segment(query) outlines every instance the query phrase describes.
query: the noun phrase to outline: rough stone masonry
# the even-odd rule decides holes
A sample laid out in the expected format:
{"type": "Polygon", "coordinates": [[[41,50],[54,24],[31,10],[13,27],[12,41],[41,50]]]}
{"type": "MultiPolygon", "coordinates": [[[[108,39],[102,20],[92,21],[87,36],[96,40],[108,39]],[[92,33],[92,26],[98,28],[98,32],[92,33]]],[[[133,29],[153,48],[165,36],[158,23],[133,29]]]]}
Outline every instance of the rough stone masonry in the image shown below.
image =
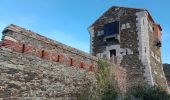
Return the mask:
{"type": "MultiPolygon", "coordinates": [[[[3,34],[2,40],[0,43],[0,98],[8,99],[12,98],[19,99],[44,99],[73,100],[77,100],[82,91],[88,91],[88,98],[92,100],[95,98],[95,93],[97,86],[96,74],[97,72],[97,64],[98,58],[97,58],[86,53],[71,47],[65,45],[42,36],[29,30],[19,27],[15,25],[10,25],[4,29],[3,34]]],[[[125,92],[126,90],[126,71],[118,66],[117,65],[116,73],[114,73],[117,79],[121,90],[125,92]]]]}
{"type": "Polygon", "coordinates": [[[52,40],[46,38],[30,31],[19,27],[14,25],[11,25],[5,28],[3,32],[3,36],[0,48],[0,98],[4,98],[7,99],[11,98],[24,99],[48,99],[46,98],[53,99],[65,100],[70,99],[76,99],[82,89],[88,88],[92,96],[93,89],[96,85],[96,81],[94,71],[95,71],[96,63],[97,58],[90,56],[83,52],[67,46],[52,40]]]}
{"type": "Polygon", "coordinates": [[[161,55],[161,49],[160,51],[161,45],[161,26],[154,21],[149,12],[145,9],[122,7],[113,6],[94,22],[89,28],[91,45],[90,46],[90,51],[91,55],[107,59],[111,61],[116,60],[117,64],[118,64],[127,70],[127,87],[129,88],[137,84],[141,84],[146,83],[152,85],[157,85],[162,87],[167,88],[167,83],[163,70],[161,55]]]}
{"type": "Polygon", "coordinates": [[[98,71],[97,61],[100,59],[104,59],[111,63],[114,68],[111,73],[113,73],[118,84],[119,89],[125,94],[129,88],[135,85],[146,83],[153,85],[158,85],[167,88],[167,84],[165,76],[162,68],[160,46],[161,48],[161,29],[160,25],[156,24],[152,18],[147,10],[143,9],[132,8],[122,7],[117,7],[113,6],[107,11],[93,24],[89,27],[90,37],[90,55],[84,52],[47,38],[29,30],[20,27],[12,24],[5,28],[3,32],[2,40],[0,43],[0,99],[37,99],[41,99],[76,100],[82,91],[88,90],[88,99],[93,100],[95,97],[95,90],[97,86],[97,82],[96,75],[98,71]]]}

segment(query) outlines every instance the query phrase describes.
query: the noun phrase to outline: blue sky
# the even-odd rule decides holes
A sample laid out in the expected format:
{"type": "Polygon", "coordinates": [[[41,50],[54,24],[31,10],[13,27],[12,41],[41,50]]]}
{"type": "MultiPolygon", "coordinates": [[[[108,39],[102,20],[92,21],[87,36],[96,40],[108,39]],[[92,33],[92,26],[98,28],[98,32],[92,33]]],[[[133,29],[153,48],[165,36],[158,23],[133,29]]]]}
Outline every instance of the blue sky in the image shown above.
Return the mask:
{"type": "MultiPolygon", "coordinates": [[[[170,5],[169,7],[170,1],[168,0],[0,0],[0,31],[1,31],[8,25],[12,23],[31,30],[45,36],[71,46],[87,52],[89,52],[89,34],[87,30],[88,26],[94,22],[99,16],[109,8],[114,5],[117,6],[124,6],[148,9],[155,21],[161,25],[163,29],[162,34],[163,34],[162,39],[163,44],[162,51],[163,62],[166,63],[170,63],[170,44],[169,46],[170,40],[170,5]]],[[[0,33],[0,37],[2,36],[0,33]]]]}

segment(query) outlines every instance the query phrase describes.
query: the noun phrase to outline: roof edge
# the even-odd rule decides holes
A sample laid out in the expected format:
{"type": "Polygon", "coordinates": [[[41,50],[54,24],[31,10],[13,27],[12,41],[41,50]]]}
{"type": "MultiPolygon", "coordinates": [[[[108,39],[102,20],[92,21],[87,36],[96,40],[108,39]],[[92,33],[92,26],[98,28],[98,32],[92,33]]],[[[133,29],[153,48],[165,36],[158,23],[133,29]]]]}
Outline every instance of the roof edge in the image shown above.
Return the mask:
{"type": "Polygon", "coordinates": [[[159,29],[162,31],[161,25],[156,23],[151,15],[147,9],[139,8],[135,8],[123,6],[113,6],[111,7],[106,11],[102,14],[101,15],[101,16],[97,18],[98,19],[94,21],[87,29],[88,29],[94,25],[102,16],[112,9],[116,7],[118,8],[122,8],[133,9],[137,9],[142,11],[146,11],[148,14],[148,16],[153,23],[158,25],[159,29]]]}
{"type": "Polygon", "coordinates": [[[142,11],[146,11],[149,12],[145,9],[141,8],[135,8],[123,6],[113,6],[111,7],[106,11],[99,16],[101,17],[96,18],[98,19],[94,21],[87,29],[88,29],[92,26],[105,14],[112,9],[116,7],[118,8],[122,8],[133,9],[137,9],[142,11]]]}

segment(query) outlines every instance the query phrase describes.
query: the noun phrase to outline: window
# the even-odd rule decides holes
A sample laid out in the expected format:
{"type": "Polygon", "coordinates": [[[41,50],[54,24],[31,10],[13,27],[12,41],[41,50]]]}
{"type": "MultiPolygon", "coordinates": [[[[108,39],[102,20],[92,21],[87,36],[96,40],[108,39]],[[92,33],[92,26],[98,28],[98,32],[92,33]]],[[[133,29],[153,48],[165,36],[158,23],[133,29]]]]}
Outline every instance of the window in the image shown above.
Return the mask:
{"type": "Polygon", "coordinates": [[[73,66],[73,60],[74,59],[70,58],[70,66],[73,66]]]}
{"type": "Polygon", "coordinates": [[[107,35],[119,34],[119,22],[117,21],[110,23],[104,25],[104,34],[107,35]]]}
{"type": "Polygon", "coordinates": [[[80,62],[80,68],[83,68],[84,66],[83,62],[80,62]]]}
{"type": "Polygon", "coordinates": [[[42,58],[44,58],[44,50],[42,50],[41,57],[42,58]]]}
{"type": "Polygon", "coordinates": [[[110,35],[108,38],[107,35],[104,39],[105,42],[111,44],[118,44],[119,43],[119,39],[118,41],[117,37],[110,35]]]}
{"type": "Polygon", "coordinates": [[[57,62],[61,61],[60,60],[60,55],[58,55],[57,58],[57,62]]]}
{"type": "Polygon", "coordinates": [[[154,31],[154,27],[152,27],[153,32],[154,31]]]}
{"type": "Polygon", "coordinates": [[[112,50],[110,50],[110,57],[116,56],[116,50],[114,49],[112,50]]]}
{"type": "Polygon", "coordinates": [[[97,32],[97,36],[100,36],[104,34],[104,33],[103,29],[102,31],[99,31],[97,32]]]}
{"type": "Polygon", "coordinates": [[[128,53],[126,48],[126,50],[126,56],[128,53]]]}
{"type": "Polygon", "coordinates": [[[114,38],[116,37],[110,37],[112,38],[106,38],[106,42],[111,42],[116,39],[114,38]]]}
{"type": "Polygon", "coordinates": [[[159,41],[156,41],[156,46],[160,48],[161,46],[162,48],[162,44],[161,41],[157,40],[159,41]]]}
{"type": "Polygon", "coordinates": [[[26,52],[25,51],[25,44],[23,44],[22,47],[22,53],[26,52]]]}

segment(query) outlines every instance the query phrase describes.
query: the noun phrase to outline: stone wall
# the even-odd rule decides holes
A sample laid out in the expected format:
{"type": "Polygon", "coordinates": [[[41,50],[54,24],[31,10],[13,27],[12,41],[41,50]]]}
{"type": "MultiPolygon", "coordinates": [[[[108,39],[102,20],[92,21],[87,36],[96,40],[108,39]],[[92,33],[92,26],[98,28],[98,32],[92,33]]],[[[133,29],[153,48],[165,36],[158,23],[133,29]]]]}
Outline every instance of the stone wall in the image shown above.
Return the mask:
{"type": "Polygon", "coordinates": [[[164,65],[163,63],[163,68],[167,81],[167,83],[170,89],[170,64],[165,63],[164,65]]]}
{"type": "Polygon", "coordinates": [[[72,67],[65,65],[61,64],[58,62],[51,61],[37,57],[32,55],[19,53],[11,51],[11,49],[9,49],[1,47],[0,50],[0,85],[1,89],[0,90],[0,98],[9,99],[9,98],[26,99],[57,99],[61,100],[74,99],[72,100],[77,99],[82,90],[88,88],[89,90],[90,95],[88,96],[92,95],[96,85],[96,80],[95,75],[93,72],[78,68],[79,67],[72,67]]]}
{"type": "MultiPolygon", "coordinates": [[[[157,44],[157,40],[161,38],[162,37],[157,37],[155,34],[159,33],[157,32],[161,32],[161,31],[156,24],[149,20],[150,24],[151,24],[152,30],[149,31],[150,35],[149,33],[150,40],[149,38],[150,50],[150,56],[151,54],[150,59],[151,63],[150,63],[151,65],[153,78],[154,80],[154,84],[157,85],[162,86],[160,87],[166,88],[168,87],[165,75],[163,69],[162,59],[160,58],[162,58],[161,55],[161,47],[159,47],[155,44],[157,44]],[[154,26],[154,31],[153,29],[154,26]]],[[[161,35],[161,33],[158,34],[161,35]]]]}
{"type": "MultiPolygon", "coordinates": [[[[15,43],[17,44],[15,45],[20,45],[12,49],[16,49],[18,52],[22,52],[22,46],[25,45],[25,48],[24,53],[28,53],[32,55],[37,55],[35,56],[41,57],[42,56],[42,52],[44,52],[44,57],[42,58],[53,60],[57,60],[57,57],[60,56],[60,57],[61,62],[64,56],[68,56],[69,57],[68,60],[72,58],[73,64],[77,64],[74,66],[80,66],[81,61],[82,63],[83,63],[84,67],[88,67],[93,66],[95,69],[96,63],[95,65],[95,61],[97,61],[97,58],[93,56],[88,56],[90,55],[84,52],[68,46],[53,40],[47,38],[38,34],[14,25],[11,25],[4,29],[3,34],[2,42],[6,42],[11,41],[15,43]],[[82,61],[87,61],[85,62],[82,61]]],[[[9,44],[9,47],[13,47],[10,45],[12,43],[8,43],[5,45],[8,45],[9,44]]]]}
{"type": "MultiPolygon", "coordinates": [[[[31,31],[22,28],[14,25],[11,25],[4,29],[2,41],[0,43],[0,98],[9,99],[9,98],[26,99],[46,99],[73,100],[77,100],[81,94],[85,92],[87,98],[91,100],[96,99],[95,94],[97,86],[96,74],[98,73],[97,63],[98,59],[97,58],[77,49],[70,47],[56,41],[49,39],[31,31]]],[[[116,78],[118,83],[122,83],[118,86],[122,89],[126,88],[126,84],[121,82],[126,82],[126,71],[119,68],[121,67],[115,67],[115,70],[118,70],[118,74],[114,72],[110,72],[114,74],[119,78],[116,78]],[[116,75],[123,75],[123,77],[119,77],[116,75]]],[[[114,67],[113,63],[111,67],[114,67]]]]}
{"type": "Polygon", "coordinates": [[[0,87],[1,87],[0,91],[0,98],[10,99],[8,98],[27,99],[58,99],[64,100],[71,99],[77,99],[81,92],[88,89],[88,96],[92,99],[93,93],[96,91],[94,90],[97,86],[96,84],[95,71],[97,67],[96,62],[98,58],[90,56],[83,52],[67,46],[52,40],[46,38],[37,34],[19,27],[14,25],[10,25],[10,26],[6,28],[3,32],[3,36],[2,41],[0,47],[0,87]]]}
{"type": "Polygon", "coordinates": [[[145,82],[144,79],[144,66],[139,58],[139,52],[138,47],[139,49],[138,42],[138,38],[136,22],[137,23],[136,17],[137,19],[136,13],[139,12],[144,11],[144,9],[139,9],[123,7],[119,7],[113,6],[107,11],[94,23],[90,26],[89,30],[91,37],[91,50],[92,55],[97,56],[102,58],[106,57],[107,59],[111,59],[110,56],[109,50],[114,49],[116,49],[116,56],[118,64],[127,70],[127,85],[129,88],[137,84],[141,84],[145,82]],[[119,34],[115,35],[117,36],[112,36],[120,42],[116,43],[112,42],[113,43],[107,43],[104,39],[108,37],[102,34],[101,34],[103,30],[104,25],[108,23],[115,22],[115,21],[119,21],[119,34]]]}
{"type": "Polygon", "coordinates": [[[137,30],[136,28],[138,36],[137,39],[138,39],[138,43],[139,49],[138,47],[139,53],[139,58],[144,66],[145,66],[144,71],[144,76],[146,80],[146,82],[150,85],[154,85],[152,73],[150,62],[151,62],[150,59],[150,53],[149,38],[150,40],[149,35],[149,28],[148,24],[149,26],[147,11],[143,11],[136,13],[137,19],[136,17],[137,23],[136,22],[137,30]]]}
{"type": "Polygon", "coordinates": [[[135,8],[121,7],[113,6],[108,10],[92,24],[89,28],[91,44],[91,54],[100,58],[105,58],[109,60],[112,60],[112,58],[116,58],[117,64],[118,64],[127,70],[127,87],[130,88],[135,85],[144,84],[146,83],[151,85],[155,85],[162,86],[166,88],[167,88],[166,78],[165,77],[161,61],[161,53],[160,49],[161,43],[161,29],[160,25],[156,24],[149,13],[146,9],[135,8]],[[120,24],[116,26],[119,27],[119,32],[114,28],[116,27],[110,25],[119,22],[118,23],[120,24]],[[114,33],[110,32],[108,36],[108,31],[112,31],[111,30],[112,29],[116,30],[114,33]],[[109,24],[110,26],[110,30],[106,28],[109,24]],[[116,57],[111,57],[114,56],[116,57]]]}
{"type": "Polygon", "coordinates": [[[119,66],[116,66],[115,70],[114,68],[115,79],[117,83],[115,84],[117,84],[119,88],[122,93],[127,93],[127,72],[125,68],[119,66]]]}

